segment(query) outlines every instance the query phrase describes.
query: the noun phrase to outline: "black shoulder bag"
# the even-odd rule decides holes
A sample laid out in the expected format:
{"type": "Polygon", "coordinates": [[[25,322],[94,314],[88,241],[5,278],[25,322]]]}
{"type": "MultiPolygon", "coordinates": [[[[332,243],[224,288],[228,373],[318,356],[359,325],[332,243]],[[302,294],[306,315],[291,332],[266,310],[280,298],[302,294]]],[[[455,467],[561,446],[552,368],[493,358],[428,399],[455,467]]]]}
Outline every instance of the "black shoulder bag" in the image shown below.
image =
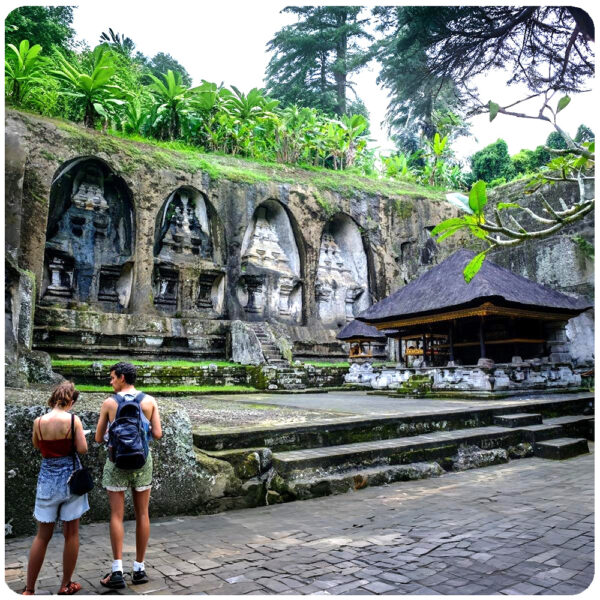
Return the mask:
{"type": "Polygon", "coordinates": [[[94,484],[91,474],[87,468],[83,466],[77,470],[76,465],[76,456],[74,422],[74,416],[72,413],[71,417],[72,443],[73,471],[68,481],[69,488],[71,493],[77,495],[82,495],[92,491],[94,484]]]}

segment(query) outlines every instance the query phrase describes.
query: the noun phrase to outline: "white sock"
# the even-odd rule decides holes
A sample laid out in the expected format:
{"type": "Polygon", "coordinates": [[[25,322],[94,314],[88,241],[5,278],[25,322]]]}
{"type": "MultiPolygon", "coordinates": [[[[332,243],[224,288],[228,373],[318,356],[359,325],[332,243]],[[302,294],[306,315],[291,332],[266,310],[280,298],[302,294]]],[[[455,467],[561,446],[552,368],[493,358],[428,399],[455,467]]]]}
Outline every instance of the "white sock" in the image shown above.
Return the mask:
{"type": "Polygon", "coordinates": [[[138,562],[134,560],[133,565],[133,570],[136,571],[141,571],[145,569],[145,567],[144,562],[138,562]]]}
{"type": "Polygon", "coordinates": [[[112,572],[119,571],[123,572],[122,561],[121,559],[115,559],[112,564],[112,572]]]}

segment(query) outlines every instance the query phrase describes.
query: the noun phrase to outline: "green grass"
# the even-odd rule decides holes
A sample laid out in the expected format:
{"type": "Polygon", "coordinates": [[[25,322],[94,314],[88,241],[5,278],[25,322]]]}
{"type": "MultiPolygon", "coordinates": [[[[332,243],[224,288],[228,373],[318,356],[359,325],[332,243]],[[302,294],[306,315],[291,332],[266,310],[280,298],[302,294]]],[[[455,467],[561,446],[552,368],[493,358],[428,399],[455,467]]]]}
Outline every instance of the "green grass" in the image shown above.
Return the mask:
{"type": "Polygon", "coordinates": [[[444,201],[445,190],[403,182],[388,178],[363,174],[354,170],[337,171],[310,165],[285,164],[216,153],[207,153],[195,146],[178,141],[166,142],[110,130],[106,133],[90,130],[63,119],[46,117],[30,111],[18,110],[22,115],[30,114],[42,120],[54,123],[56,127],[70,136],[75,149],[84,152],[105,152],[110,155],[122,153],[119,169],[126,173],[131,173],[142,167],[152,170],[158,168],[175,169],[190,173],[205,172],[214,180],[222,179],[244,183],[274,182],[307,185],[320,190],[326,190],[346,196],[356,196],[361,193],[394,197],[403,196],[423,200],[444,201]]]}
{"type": "Polygon", "coordinates": [[[331,362],[309,361],[304,361],[304,365],[309,365],[317,367],[330,367],[345,368],[349,368],[350,364],[347,362],[331,362]]]}
{"type": "MultiPolygon", "coordinates": [[[[233,385],[228,385],[220,386],[216,385],[208,386],[191,386],[179,385],[177,386],[143,386],[143,391],[149,393],[161,393],[165,394],[174,393],[231,393],[255,393],[261,391],[249,386],[233,385]]],[[[82,392],[104,392],[112,394],[112,387],[105,385],[84,384],[77,385],[77,389],[82,392]]]]}
{"type": "MultiPolygon", "coordinates": [[[[138,366],[157,367],[199,367],[206,366],[213,364],[219,367],[235,367],[244,368],[243,365],[227,361],[210,360],[200,361],[172,360],[158,361],[127,360],[132,364],[138,366]]],[[[60,359],[52,358],[52,367],[91,367],[92,363],[100,363],[107,368],[118,362],[118,359],[106,360],[73,359],[60,359]]]]}

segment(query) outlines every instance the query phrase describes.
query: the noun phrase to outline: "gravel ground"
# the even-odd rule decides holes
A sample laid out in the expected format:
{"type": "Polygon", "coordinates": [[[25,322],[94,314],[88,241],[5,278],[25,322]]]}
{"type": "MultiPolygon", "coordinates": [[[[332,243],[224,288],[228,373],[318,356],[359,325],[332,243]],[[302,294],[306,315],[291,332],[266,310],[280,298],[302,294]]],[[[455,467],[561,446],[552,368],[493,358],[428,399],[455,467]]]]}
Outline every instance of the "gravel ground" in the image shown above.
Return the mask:
{"type": "MultiPolygon", "coordinates": [[[[244,402],[233,400],[230,396],[222,400],[213,395],[209,398],[201,396],[181,397],[158,397],[159,408],[162,398],[166,399],[185,408],[189,415],[194,429],[206,431],[214,431],[231,428],[265,426],[263,427],[311,422],[345,416],[351,413],[327,411],[279,406],[247,402],[253,396],[245,394],[239,398],[244,398],[244,402]]],[[[46,404],[51,388],[45,388],[35,389],[16,389],[6,388],[5,393],[6,401],[46,404]]],[[[99,406],[106,397],[106,393],[95,393],[85,392],[80,396],[86,404],[93,403],[99,406]]]]}

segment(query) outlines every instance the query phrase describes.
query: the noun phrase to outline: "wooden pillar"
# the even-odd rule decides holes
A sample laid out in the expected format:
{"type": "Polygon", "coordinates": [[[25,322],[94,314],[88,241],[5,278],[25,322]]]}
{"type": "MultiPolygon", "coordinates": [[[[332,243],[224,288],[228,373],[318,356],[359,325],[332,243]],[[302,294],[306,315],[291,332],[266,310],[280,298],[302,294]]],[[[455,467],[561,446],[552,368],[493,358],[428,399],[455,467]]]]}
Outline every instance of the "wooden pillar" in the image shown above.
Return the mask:
{"type": "Polygon", "coordinates": [[[454,356],[453,335],[454,325],[453,321],[450,321],[449,328],[448,339],[449,337],[449,361],[454,362],[454,356]]]}
{"type": "Polygon", "coordinates": [[[479,328],[480,353],[480,358],[486,358],[485,344],[484,335],[484,319],[483,315],[480,319],[479,328]]]}
{"type": "Polygon", "coordinates": [[[425,366],[427,362],[427,343],[426,334],[422,334],[423,356],[423,365],[425,366]]]}

